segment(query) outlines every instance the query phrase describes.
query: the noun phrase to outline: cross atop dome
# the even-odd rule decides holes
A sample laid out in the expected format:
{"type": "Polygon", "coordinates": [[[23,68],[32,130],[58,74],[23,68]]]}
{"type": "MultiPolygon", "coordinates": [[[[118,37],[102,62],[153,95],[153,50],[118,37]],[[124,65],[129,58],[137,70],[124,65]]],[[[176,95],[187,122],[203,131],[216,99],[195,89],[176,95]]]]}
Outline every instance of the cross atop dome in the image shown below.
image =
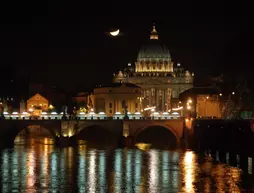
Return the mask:
{"type": "Polygon", "coordinates": [[[150,35],[150,39],[158,39],[158,35],[157,31],[155,27],[155,24],[153,24],[153,28],[150,35]]]}

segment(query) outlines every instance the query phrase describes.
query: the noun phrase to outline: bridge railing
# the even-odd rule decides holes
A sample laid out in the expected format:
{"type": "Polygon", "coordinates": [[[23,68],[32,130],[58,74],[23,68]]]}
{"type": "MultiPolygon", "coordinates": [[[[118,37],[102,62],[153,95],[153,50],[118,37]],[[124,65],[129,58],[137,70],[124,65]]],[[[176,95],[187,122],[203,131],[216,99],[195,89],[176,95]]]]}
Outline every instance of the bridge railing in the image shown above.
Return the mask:
{"type": "Polygon", "coordinates": [[[125,118],[125,116],[123,115],[114,115],[113,117],[109,117],[105,115],[103,116],[95,116],[97,115],[89,116],[74,116],[66,115],[65,117],[61,114],[57,114],[53,115],[49,115],[33,116],[15,115],[5,115],[4,117],[0,117],[0,120],[4,120],[2,119],[9,120],[60,120],[64,119],[71,120],[121,120],[126,119],[131,120],[160,120],[175,119],[179,119],[182,117],[176,116],[160,116],[144,117],[140,115],[139,116],[129,115],[125,118]]]}

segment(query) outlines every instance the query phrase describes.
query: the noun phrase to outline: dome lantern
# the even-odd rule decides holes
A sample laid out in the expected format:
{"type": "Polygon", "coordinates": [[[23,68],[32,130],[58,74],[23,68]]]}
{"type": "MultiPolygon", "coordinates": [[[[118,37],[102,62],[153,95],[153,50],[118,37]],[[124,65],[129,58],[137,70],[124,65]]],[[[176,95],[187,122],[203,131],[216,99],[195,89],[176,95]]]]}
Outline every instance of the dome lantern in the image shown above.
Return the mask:
{"type": "Polygon", "coordinates": [[[153,28],[150,35],[150,39],[158,39],[158,35],[157,31],[155,27],[155,25],[153,25],[153,28]]]}

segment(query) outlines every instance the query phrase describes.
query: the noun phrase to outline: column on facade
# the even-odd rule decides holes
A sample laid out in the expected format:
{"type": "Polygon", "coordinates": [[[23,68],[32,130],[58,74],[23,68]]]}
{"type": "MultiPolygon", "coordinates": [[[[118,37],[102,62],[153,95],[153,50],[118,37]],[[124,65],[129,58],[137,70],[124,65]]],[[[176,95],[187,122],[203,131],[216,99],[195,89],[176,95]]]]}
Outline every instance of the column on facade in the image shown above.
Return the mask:
{"type": "Polygon", "coordinates": [[[122,105],[122,100],[118,100],[118,110],[122,115],[123,111],[122,108],[123,110],[122,105]]]}
{"type": "Polygon", "coordinates": [[[167,107],[168,105],[168,109],[171,108],[171,103],[172,93],[172,89],[169,89],[168,87],[167,92],[167,105],[168,103],[167,107]]]}
{"type": "Polygon", "coordinates": [[[142,108],[145,108],[147,104],[148,99],[147,92],[144,88],[143,92],[144,92],[142,103],[141,107],[142,105],[142,108]]]}
{"type": "Polygon", "coordinates": [[[132,101],[131,100],[127,100],[128,113],[129,112],[133,113],[132,112],[132,105],[131,107],[132,101]]]}
{"type": "Polygon", "coordinates": [[[121,105],[120,100],[117,100],[117,112],[120,112],[121,114],[121,105]]]}
{"type": "Polygon", "coordinates": [[[131,107],[132,113],[135,113],[137,100],[131,100],[131,107]]]}
{"type": "Polygon", "coordinates": [[[152,89],[149,89],[149,106],[152,106],[152,89]]]}
{"type": "Polygon", "coordinates": [[[117,110],[118,106],[117,108],[118,104],[117,106],[117,100],[114,100],[115,105],[114,103],[115,108],[115,112],[112,112],[115,114],[116,113],[118,109],[117,110]]]}
{"type": "Polygon", "coordinates": [[[132,101],[128,101],[130,102],[130,112],[133,113],[134,111],[131,105],[132,103],[132,101]]]}
{"type": "Polygon", "coordinates": [[[152,101],[153,106],[156,106],[156,90],[157,89],[153,88],[153,96],[152,100],[153,102],[152,101]]]}
{"type": "Polygon", "coordinates": [[[142,102],[139,101],[138,104],[138,110],[136,111],[141,112],[142,110],[142,102]]]}
{"type": "Polygon", "coordinates": [[[168,89],[164,89],[164,105],[165,107],[164,108],[167,113],[169,105],[168,100],[168,89]],[[166,102],[167,105],[165,105],[166,102]]]}
{"type": "Polygon", "coordinates": [[[162,89],[162,102],[161,107],[162,105],[162,111],[165,112],[165,89],[162,89]]]}
{"type": "Polygon", "coordinates": [[[156,106],[156,111],[157,111],[161,110],[159,108],[159,100],[160,96],[159,93],[159,89],[156,89],[155,92],[156,106]]]}

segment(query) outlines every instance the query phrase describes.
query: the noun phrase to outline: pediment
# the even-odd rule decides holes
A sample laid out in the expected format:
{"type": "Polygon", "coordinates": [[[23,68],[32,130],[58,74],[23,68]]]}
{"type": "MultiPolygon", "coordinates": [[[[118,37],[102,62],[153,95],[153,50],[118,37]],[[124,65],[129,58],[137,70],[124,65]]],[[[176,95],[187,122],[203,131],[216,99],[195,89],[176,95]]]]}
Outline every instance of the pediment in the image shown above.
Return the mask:
{"type": "Polygon", "coordinates": [[[39,100],[48,102],[48,100],[44,97],[38,93],[36,94],[29,99],[28,101],[38,101],[39,100]]]}

